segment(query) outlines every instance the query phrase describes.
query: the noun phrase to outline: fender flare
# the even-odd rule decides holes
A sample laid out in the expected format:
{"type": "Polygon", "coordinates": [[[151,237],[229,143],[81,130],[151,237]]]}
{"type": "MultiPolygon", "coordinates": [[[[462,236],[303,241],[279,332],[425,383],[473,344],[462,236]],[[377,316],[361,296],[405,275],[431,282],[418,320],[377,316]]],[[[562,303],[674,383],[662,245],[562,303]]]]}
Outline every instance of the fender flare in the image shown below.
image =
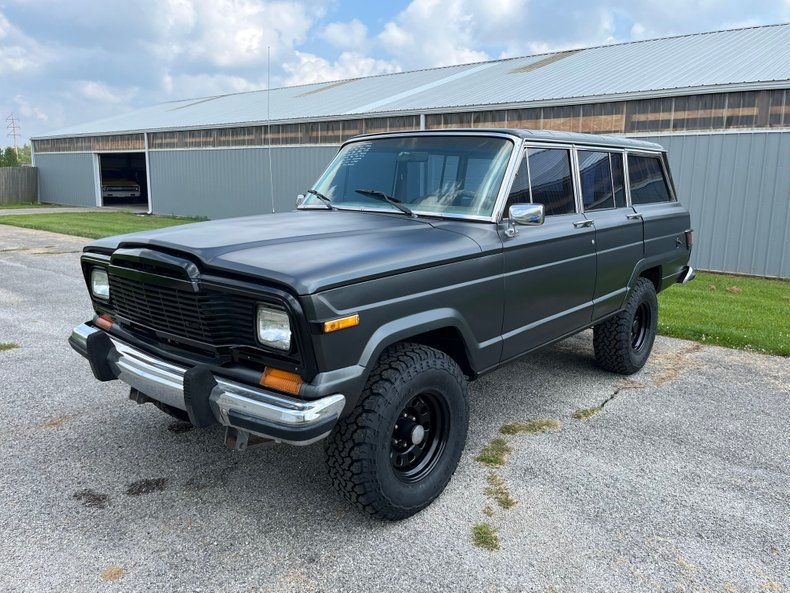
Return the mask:
{"type": "MultiPolygon", "coordinates": [[[[644,271],[658,266],[661,270],[663,259],[661,255],[660,255],[649,258],[644,258],[638,261],[629,280],[625,297],[626,299],[631,293],[636,284],[637,280],[644,271]]],[[[660,282],[663,282],[663,277],[660,272],[660,282]]]]}
{"type": "Polygon", "coordinates": [[[367,369],[366,376],[371,366],[379,357],[385,348],[408,338],[434,330],[451,327],[458,330],[462,338],[468,359],[473,368],[476,368],[474,352],[478,349],[476,340],[467,322],[456,309],[448,308],[439,308],[421,312],[391,321],[379,327],[372,335],[365,346],[358,364],[367,369]]]}

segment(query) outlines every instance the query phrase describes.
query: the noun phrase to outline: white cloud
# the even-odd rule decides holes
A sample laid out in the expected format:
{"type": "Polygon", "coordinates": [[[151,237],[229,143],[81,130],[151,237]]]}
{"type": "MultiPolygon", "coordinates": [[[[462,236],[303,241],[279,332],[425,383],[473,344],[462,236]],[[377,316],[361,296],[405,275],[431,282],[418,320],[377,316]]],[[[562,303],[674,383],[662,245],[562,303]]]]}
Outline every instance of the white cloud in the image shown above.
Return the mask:
{"type": "Polygon", "coordinates": [[[107,84],[97,81],[87,80],[75,81],[74,89],[82,98],[96,103],[113,104],[118,104],[128,102],[136,93],[136,89],[112,89],[107,84]]]}
{"type": "Polygon", "coordinates": [[[184,99],[258,90],[265,87],[265,81],[252,80],[239,76],[216,74],[172,74],[168,72],[162,78],[161,89],[172,99],[184,99]]]}
{"type": "Polygon", "coordinates": [[[9,21],[4,14],[0,11],[0,76],[12,74],[32,74],[51,59],[50,52],[43,46],[22,32],[9,21]]]}
{"type": "Polygon", "coordinates": [[[303,42],[308,31],[323,14],[323,8],[306,2],[286,1],[263,2],[259,0],[167,0],[162,8],[161,30],[153,45],[160,58],[171,62],[183,58],[196,62],[206,62],[214,66],[236,68],[247,65],[266,62],[267,47],[271,47],[272,56],[303,42]]]}
{"type": "Polygon", "coordinates": [[[354,52],[344,52],[333,62],[313,54],[296,51],[295,59],[284,63],[283,68],[289,75],[285,81],[286,85],[306,84],[367,76],[376,74],[391,73],[400,71],[400,67],[394,62],[376,59],[354,52]]]}
{"type": "Polygon", "coordinates": [[[16,112],[24,118],[34,118],[41,122],[47,122],[49,119],[49,115],[41,108],[32,104],[25,98],[21,95],[17,95],[13,98],[16,105],[16,112]]]}
{"type": "MultiPolygon", "coordinates": [[[[497,2],[477,0],[414,0],[394,20],[387,23],[378,37],[384,49],[408,68],[450,65],[488,59],[488,54],[476,48],[480,41],[495,24],[501,24],[501,8],[497,6],[497,2]]],[[[524,1],[511,0],[510,4],[525,5],[524,1]]]]}
{"type": "Polygon", "coordinates": [[[321,36],[334,47],[342,49],[360,49],[366,44],[367,38],[367,28],[362,22],[356,19],[346,22],[337,22],[329,23],[322,31],[321,36]]]}

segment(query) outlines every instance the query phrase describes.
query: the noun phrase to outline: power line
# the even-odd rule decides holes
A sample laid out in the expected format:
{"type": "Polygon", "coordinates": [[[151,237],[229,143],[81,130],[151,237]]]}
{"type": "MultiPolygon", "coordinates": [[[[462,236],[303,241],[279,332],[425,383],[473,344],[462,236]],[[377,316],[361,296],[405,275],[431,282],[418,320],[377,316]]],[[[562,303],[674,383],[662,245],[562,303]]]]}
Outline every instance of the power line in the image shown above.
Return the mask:
{"type": "Polygon", "coordinates": [[[6,127],[8,131],[6,135],[13,138],[13,144],[17,159],[17,161],[19,157],[18,150],[18,138],[21,134],[21,128],[18,123],[18,121],[12,112],[6,119],[7,124],[6,127]]]}

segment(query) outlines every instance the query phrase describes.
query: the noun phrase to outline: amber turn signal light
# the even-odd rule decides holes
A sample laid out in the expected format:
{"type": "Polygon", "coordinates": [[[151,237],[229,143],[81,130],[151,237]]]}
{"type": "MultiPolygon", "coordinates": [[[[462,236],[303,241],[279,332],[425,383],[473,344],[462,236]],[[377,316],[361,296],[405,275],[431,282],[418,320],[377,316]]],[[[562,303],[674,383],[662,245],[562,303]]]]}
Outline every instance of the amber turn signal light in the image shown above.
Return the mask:
{"type": "Polygon", "coordinates": [[[295,395],[299,393],[302,383],[302,379],[298,374],[267,367],[261,376],[260,380],[260,384],[265,387],[269,387],[295,395]]]}
{"type": "Polygon", "coordinates": [[[95,323],[98,327],[105,330],[109,330],[112,326],[114,322],[113,322],[112,318],[105,314],[100,316],[96,318],[95,323]]]}
{"type": "Polygon", "coordinates": [[[329,321],[323,322],[323,329],[324,333],[329,333],[351,327],[358,325],[360,321],[358,314],[352,315],[329,321]]]}

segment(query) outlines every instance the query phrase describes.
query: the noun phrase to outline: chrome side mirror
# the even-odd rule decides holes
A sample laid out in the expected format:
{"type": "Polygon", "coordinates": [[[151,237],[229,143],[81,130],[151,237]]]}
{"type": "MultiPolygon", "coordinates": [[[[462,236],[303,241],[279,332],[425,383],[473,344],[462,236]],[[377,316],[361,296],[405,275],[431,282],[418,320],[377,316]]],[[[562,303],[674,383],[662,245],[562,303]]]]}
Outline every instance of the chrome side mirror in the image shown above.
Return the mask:
{"type": "Polygon", "coordinates": [[[534,226],[543,224],[545,217],[545,209],[543,204],[516,204],[509,207],[509,219],[515,223],[522,225],[534,226]]]}
{"type": "Polygon", "coordinates": [[[537,226],[544,223],[545,215],[545,209],[543,204],[514,204],[509,207],[508,213],[509,223],[505,233],[509,237],[514,237],[518,232],[516,225],[537,226]]]}
{"type": "Polygon", "coordinates": [[[298,194],[296,198],[296,206],[297,208],[301,206],[304,202],[306,198],[307,197],[303,194],[298,194]]]}

